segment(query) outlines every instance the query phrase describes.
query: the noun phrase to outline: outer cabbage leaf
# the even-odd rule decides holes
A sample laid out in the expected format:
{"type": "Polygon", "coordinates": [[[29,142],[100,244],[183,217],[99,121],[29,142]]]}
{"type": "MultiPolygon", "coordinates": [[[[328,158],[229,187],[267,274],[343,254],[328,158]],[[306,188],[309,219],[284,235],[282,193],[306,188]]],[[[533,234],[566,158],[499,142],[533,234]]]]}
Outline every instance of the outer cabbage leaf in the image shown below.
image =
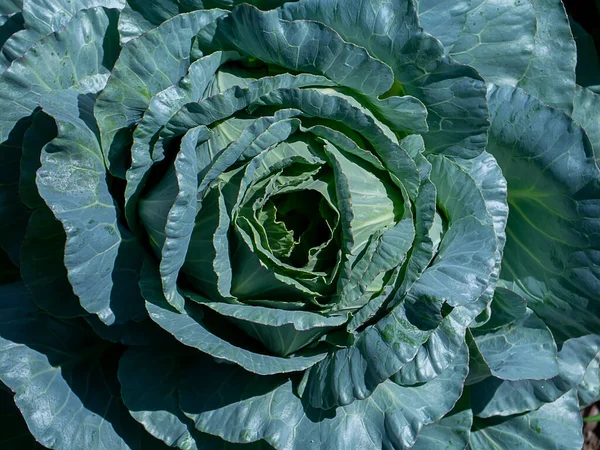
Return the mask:
{"type": "Polygon", "coordinates": [[[577,59],[576,48],[564,6],[560,0],[531,0],[536,13],[537,26],[532,60],[525,75],[517,86],[540,99],[546,104],[559,108],[570,114],[573,109],[573,98],[575,94],[575,71],[577,59]]]}
{"type": "Polygon", "coordinates": [[[419,0],[418,4],[419,20],[424,28],[442,41],[447,52],[461,62],[473,66],[480,72],[487,82],[520,87],[548,104],[562,109],[568,113],[572,112],[575,89],[575,70],[577,55],[567,15],[561,0],[467,0],[455,1],[419,0]]]}
{"type": "Polygon", "coordinates": [[[94,112],[100,132],[103,150],[111,172],[124,179],[127,159],[126,150],[131,143],[133,130],[132,126],[141,119],[154,94],[178,82],[186,73],[191,62],[192,39],[202,30],[207,35],[206,39],[210,41],[210,35],[215,26],[215,19],[224,14],[223,10],[202,10],[176,16],[135,40],[129,42],[120,53],[107,85],[100,95],[94,112]]]}
{"type": "Polygon", "coordinates": [[[576,387],[583,382],[587,368],[591,368],[590,376],[594,373],[593,362],[600,348],[600,338],[596,335],[591,335],[572,339],[563,344],[558,354],[559,375],[547,380],[526,380],[508,381],[493,377],[489,377],[471,386],[471,398],[473,412],[477,416],[486,418],[516,414],[534,410],[546,403],[552,403],[568,391],[576,387]]]}
{"type": "Polygon", "coordinates": [[[577,387],[577,391],[581,407],[582,406],[588,406],[599,401],[600,399],[600,351],[599,351],[586,369],[583,379],[577,387]]]}
{"type": "Polygon", "coordinates": [[[29,214],[19,198],[19,163],[26,132],[31,124],[29,116],[38,106],[39,100],[45,95],[54,91],[70,88],[75,85],[83,91],[88,90],[97,76],[108,72],[102,64],[104,56],[103,40],[110,25],[108,15],[100,8],[83,11],[77,14],[61,32],[48,35],[35,44],[35,48],[0,75],[0,99],[7,109],[0,119],[0,146],[5,161],[0,172],[0,212],[3,218],[3,227],[0,240],[0,244],[9,254],[13,262],[18,263],[18,256],[29,214]],[[87,30],[90,45],[83,45],[86,39],[80,33],[81,28],[87,30]],[[82,61],[82,67],[76,67],[72,61],[82,61]]]}
{"type": "Polygon", "coordinates": [[[508,203],[511,211],[507,227],[507,240],[502,267],[501,280],[503,284],[524,297],[529,307],[545,322],[559,342],[569,338],[596,332],[600,325],[600,273],[598,268],[600,261],[600,172],[595,162],[592,147],[584,131],[563,112],[546,106],[520,89],[502,87],[490,90],[489,99],[492,116],[492,125],[488,149],[495,157],[508,181],[508,203]]]}
{"type": "MultiPolygon", "coordinates": [[[[442,158],[434,159],[434,178],[439,191],[444,192],[440,197],[453,206],[453,214],[460,212],[464,215],[474,214],[480,219],[493,222],[497,243],[495,267],[488,287],[476,302],[454,308],[441,322],[439,326],[420,349],[415,358],[407,364],[395,375],[396,379],[408,384],[423,382],[434,378],[448,366],[463,343],[467,328],[491,300],[498,272],[499,261],[505,240],[505,229],[508,212],[506,201],[506,183],[496,162],[487,152],[467,163],[462,162],[464,167],[442,158]],[[457,184],[455,180],[461,180],[457,184]]],[[[452,211],[446,206],[446,211],[452,211]]]]}
{"type": "Polygon", "coordinates": [[[27,229],[21,249],[21,276],[31,293],[32,299],[38,307],[58,318],[71,318],[84,315],[85,311],[81,306],[78,298],[74,295],[73,288],[68,279],[68,272],[64,265],[63,253],[66,239],[65,233],[60,223],[48,208],[38,208],[32,214],[27,225],[27,229]]]}
{"type": "Polygon", "coordinates": [[[135,241],[123,241],[117,219],[117,212],[106,182],[104,161],[95,130],[95,121],[91,120],[95,98],[94,94],[81,94],[75,90],[66,90],[46,96],[42,102],[42,109],[56,120],[59,135],[43,148],[41,160],[42,166],[37,173],[37,181],[40,194],[62,223],[67,235],[66,244],[65,263],[74,292],[80,298],[81,304],[88,312],[97,314],[100,319],[109,324],[115,321],[122,323],[133,318],[143,317],[142,301],[138,294],[136,303],[137,280],[128,275],[119,277],[119,271],[138,270],[141,266],[141,250],[135,241]],[[134,294],[128,303],[117,301],[116,295],[134,294]],[[76,192],[72,186],[78,187],[76,192]]]}
{"type": "Polygon", "coordinates": [[[426,33],[418,26],[417,14],[411,1],[402,1],[389,3],[382,1],[352,4],[350,8],[342,1],[305,0],[286,4],[281,9],[281,16],[286,20],[307,19],[320,21],[337,31],[344,39],[366,48],[369,52],[392,68],[398,84],[398,89],[421,100],[428,110],[427,119],[430,131],[423,135],[428,152],[471,158],[479,154],[485,148],[487,123],[486,104],[482,97],[484,86],[477,73],[470,68],[457,63],[443,54],[443,48],[439,41],[426,33]],[[444,129],[447,120],[452,121],[452,131],[444,129]]]}
{"type": "Polygon", "coordinates": [[[573,389],[554,402],[545,404],[537,410],[525,415],[512,416],[500,419],[476,420],[474,424],[474,430],[471,434],[469,447],[473,449],[483,448],[546,449],[580,449],[583,445],[583,436],[581,432],[582,422],[576,393],[573,389]]]}
{"type": "Polygon", "coordinates": [[[417,440],[411,449],[416,450],[440,449],[447,450],[464,450],[467,446],[469,442],[470,434],[473,423],[473,415],[469,408],[468,393],[463,393],[463,395],[453,410],[437,422],[424,427],[419,434],[417,440]]]}
{"type": "Polygon", "coordinates": [[[600,126],[595,117],[595,113],[600,106],[600,95],[587,88],[583,88],[579,86],[576,89],[576,95],[574,101],[574,108],[572,116],[574,120],[582,126],[588,135],[594,151],[596,161],[600,166],[600,126]]]}
{"type": "Polygon", "coordinates": [[[22,0],[8,0],[5,2],[0,7],[0,16],[5,17],[14,14],[22,12],[23,4],[22,0]]]}
{"type": "MultiPolygon", "coordinates": [[[[25,0],[20,16],[24,22],[23,29],[16,32],[9,37],[1,48],[0,53],[0,71],[6,70],[14,60],[19,59],[43,37],[53,32],[62,31],[69,22],[79,11],[92,8],[99,7],[122,9],[125,4],[125,0],[41,0],[29,1],[25,0]]],[[[113,35],[111,39],[117,38],[113,35]]]]}
{"type": "Polygon", "coordinates": [[[0,11],[0,48],[4,45],[7,40],[13,35],[24,28],[23,14],[19,11],[12,11],[10,7],[10,3],[9,1],[8,8],[3,11],[0,11]]]}
{"type": "Polygon", "coordinates": [[[93,84],[92,76],[109,74],[107,68],[103,66],[104,54],[103,41],[110,24],[108,16],[101,7],[78,12],[63,31],[47,35],[38,42],[34,48],[2,74],[0,80],[0,98],[3,104],[12,106],[0,119],[0,142],[6,141],[15,123],[31,114],[38,105],[40,98],[51,92],[70,88],[76,86],[86,90],[86,84],[93,84]],[[82,29],[88,31],[85,36],[81,33],[82,29]],[[74,62],[80,60],[80,65],[74,62]]]}
{"type": "MultiPolygon", "coordinates": [[[[160,283],[160,279],[156,274],[156,269],[152,267],[152,261],[144,264],[141,282],[142,292],[146,300],[146,305],[151,318],[154,321],[185,345],[195,348],[211,355],[220,360],[237,364],[252,372],[263,375],[300,371],[304,370],[324,358],[325,354],[319,351],[303,356],[297,356],[290,358],[277,357],[247,349],[240,345],[236,345],[212,332],[215,327],[204,319],[205,312],[200,306],[187,303],[184,313],[178,312],[166,302],[160,283]]],[[[235,331],[222,330],[229,337],[235,335],[235,331]]]]}
{"type": "Polygon", "coordinates": [[[15,405],[12,392],[4,385],[0,383],[0,430],[2,438],[0,438],[0,444],[9,448],[24,448],[36,450],[45,448],[37,442],[30,432],[19,410],[15,405]]]}
{"type": "Polygon", "coordinates": [[[42,313],[31,302],[26,288],[21,282],[0,287],[0,378],[15,394],[15,402],[27,422],[28,429],[38,441],[50,448],[141,449],[164,449],[161,443],[149,437],[131,417],[121,401],[114,365],[114,357],[109,350],[111,345],[100,339],[81,322],[65,323],[42,313]]]}
{"type": "Polygon", "coordinates": [[[179,14],[196,10],[216,8],[227,9],[231,10],[235,6],[242,3],[250,3],[262,9],[271,9],[276,7],[284,2],[280,0],[251,0],[247,1],[235,0],[128,0],[126,5],[119,18],[119,33],[123,44],[158,26],[167,20],[179,14]]]}
{"type": "Polygon", "coordinates": [[[491,374],[501,379],[511,380],[526,379],[548,379],[558,374],[557,351],[551,332],[539,318],[529,309],[523,316],[506,325],[500,327],[494,330],[479,332],[477,329],[473,330],[474,340],[483,358],[490,368],[491,374]]]}
{"type": "MultiPolygon", "coordinates": [[[[155,366],[157,375],[167,384],[176,386],[179,406],[198,430],[216,435],[232,442],[246,443],[263,439],[278,449],[327,448],[345,448],[358,445],[362,448],[389,447],[407,448],[413,443],[419,430],[426,424],[436,420],[452,408],[462,389],[462,383],[466,374],[467,352],[464,346],[454,365],[433,382],[417,387],[403,387],[389,381],[380,386],[371,397],[338,410],[335,414],[310,408],[295,393],[294,380],[279,376],[257,376],[231,366],[213,363],[201,356],[183,356],[188,362],[182,374],[168,368],[181,366],[177,364],[155,366]],[[209,392],[214,394],[208,402],[203,401],[209,392]],[[224,385],[223,376],[229,381],[224,385]],[[441,402],[441,392],[445,393],[441,402]]],[[[136,378],[131,375],[134,369],[132,359],[144,366],[152,363],[138,352],[131,352],[126,358],[120,372],[126,402],[135,400],[129,396],[136,390],[136,378]]],[[[180,428],[186,419],[181,417],[176,421],[162,422],[154,431],[160,434],[172,434],[175,427],[180,428]]],[[[148,426],[157,413],[129,404],[136,411],[135,416],[148,426]]],[[[147,395],[158,396],[162,387],[154,383],[147,395]]]]}
{"type": "MultiPolygon", "coordinates": [[[[0,5],[0,100],[6,107],[0,118],[0,294],[0,399],[8,401],[8,427],[18,410],[35,440],[43,446],[68,450],[83,448],[279,449],[398,448],[568,448],[582,445],[577,407],[597,400],[600,347],[600,179],[595,86],[575,88],[575,47],[561,0],[356,1],[352,0],[249,1],[225,0],[9,0],[0,5]],[[566,420],[562,435],[556,433],[558,419],[566,420]]],[[[578,79],[583,80],[585,34],[574,25],[579,47],[578,79]]],[[[21,446],[22,422],[0,438],[21,446]]]]}
{"type": "MultiPolygon", "coordinates": [[[[183,361],[197,359],[198,355],[175,348],[167,347],[168,353],[163,349],[157,351],[156,347],[129,348],[120,360],[118,374],[121,385],[121,395],[132,416],[143,425],[147,432],[171,447],[175,447],[185,450],[229,450],[233,449],[248,450],[265,450],[273,448],[264,441],[258,441],[243,445],[236,445],[195,429],[193,421],[184,415],[179,406],[178,391],[185,373],[183,361]]],[[[216,364],[206,358],[208,365],[216,364]]]]}
{"type": "Polygon", "coordinates": [[[462,63],[475,67],[488,82],[493,82],[500,85],[504,84],[515,85],[523,78],[533,57],[537,23],[535,10],[531,1],[489,0],[420,0],[417,2],[419,22],[425,30],[433,35],[443,43],[445,51],[462,63]],[[507,56],[501,63],[500,58],[507,56]]]}

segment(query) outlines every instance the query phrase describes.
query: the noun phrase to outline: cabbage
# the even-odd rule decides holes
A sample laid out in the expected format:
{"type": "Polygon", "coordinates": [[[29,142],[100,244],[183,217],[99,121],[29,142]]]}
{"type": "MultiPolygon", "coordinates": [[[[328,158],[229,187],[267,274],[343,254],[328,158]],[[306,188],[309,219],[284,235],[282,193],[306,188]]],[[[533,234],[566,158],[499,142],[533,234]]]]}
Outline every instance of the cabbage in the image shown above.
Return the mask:
{"type": "Polygon", "coordinates": [[[0,216],[0,354],[1,442],[5,448],[103,449],[429,449],[581,449],[583,442],[579,409],[600,399],[600,173],[594,151],[600,144],[598,80],[600,69],[591,36],[568,16],[560,0],[300,0],[296,2],[160,0],[9,0],[0,5],[0,216]]]}

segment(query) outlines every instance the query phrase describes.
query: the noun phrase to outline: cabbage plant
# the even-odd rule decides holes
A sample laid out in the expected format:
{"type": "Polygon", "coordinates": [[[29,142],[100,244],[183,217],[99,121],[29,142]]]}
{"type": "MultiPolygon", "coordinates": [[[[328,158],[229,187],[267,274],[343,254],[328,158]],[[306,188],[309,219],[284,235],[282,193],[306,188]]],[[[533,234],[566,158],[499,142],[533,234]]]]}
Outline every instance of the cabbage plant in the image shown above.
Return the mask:
{"type": "Polygon", "coordinates": [[[560,0],[300,0],[296,2],[217,0],[3,0],[0,6],[0,238],[2,270],[0,292],[0,447],[10,449],[284,449],[581,449],[583,442],[579,409],[600,399],[600,173],[594,152],[600,145],[600,67],[590,35],[568,17],[560,0]]]}

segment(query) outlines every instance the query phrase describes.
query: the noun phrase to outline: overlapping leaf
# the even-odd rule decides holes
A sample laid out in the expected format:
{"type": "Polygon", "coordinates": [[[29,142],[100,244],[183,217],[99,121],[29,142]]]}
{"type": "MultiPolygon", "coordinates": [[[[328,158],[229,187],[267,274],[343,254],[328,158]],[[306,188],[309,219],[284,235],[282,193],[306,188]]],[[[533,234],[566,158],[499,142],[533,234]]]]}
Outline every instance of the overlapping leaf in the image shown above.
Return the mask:
{"type": "Polygon", "coordinates": [[[0,397],[4,403],[0,441],[9,447],[36,443],[51,448],[299,449],[582,448],[579,407],[599,400],[600,310],[600,172],[598,168],[597,59],[589,32],[568,18],[560,0],[359,1],[351,0],[250,1],[224,0],[6,0],[0,6],[0,154],[0,397]]]}

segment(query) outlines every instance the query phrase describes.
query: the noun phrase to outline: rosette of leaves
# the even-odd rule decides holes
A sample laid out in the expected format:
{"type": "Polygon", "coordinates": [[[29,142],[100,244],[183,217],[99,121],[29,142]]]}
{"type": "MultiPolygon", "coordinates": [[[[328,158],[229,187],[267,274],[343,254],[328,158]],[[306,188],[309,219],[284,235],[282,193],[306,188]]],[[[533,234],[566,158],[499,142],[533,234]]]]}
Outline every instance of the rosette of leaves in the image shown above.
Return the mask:
{"type": "MultiPolygon", "coordinates": [[[[0,290],[0,371],[2,407],[1,441],[6,448],[41,446],[60,449],[175,448],[377,449],[382,448],[582,448],[580,407],[599,399],[600,311],[600,173],[593,153],[598,141],[595,77],[583,69],[593,55],[576,48],[567,15],[559,0],[400,1],[304,0],[297,2],[204,2],[192,0],[11,0],[1,5],[0,190],[2,286],[0,290]]],[[[574,26],[580,43],[586,41],[585,30],[574,26]]]]}

